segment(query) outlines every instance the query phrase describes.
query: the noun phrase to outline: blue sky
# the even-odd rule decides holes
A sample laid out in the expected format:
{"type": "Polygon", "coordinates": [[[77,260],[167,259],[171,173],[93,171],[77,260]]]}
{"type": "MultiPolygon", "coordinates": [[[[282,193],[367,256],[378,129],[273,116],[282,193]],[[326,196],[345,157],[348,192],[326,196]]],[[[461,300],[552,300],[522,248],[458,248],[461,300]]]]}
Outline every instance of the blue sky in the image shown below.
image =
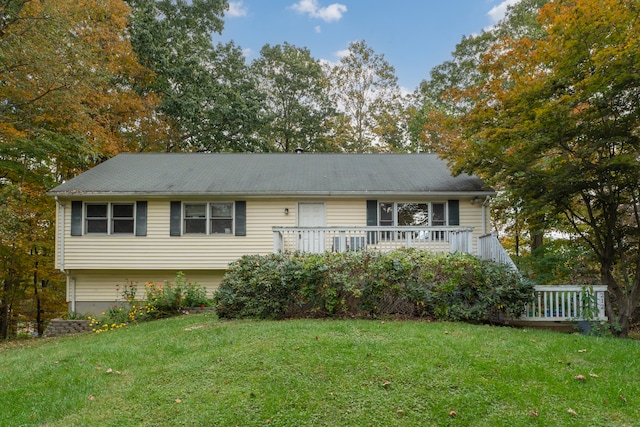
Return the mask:
{"type": "Polygon", "coordinates": [[[517,0],[293,0],[230,0],[230,8],[225,17],[225,27],[221,36],[215,35],[214,40],[225,42],[231,40],[244,49],[249,61],[257,57],[262,46],[268,43],[272,45],[287,42],[298,47],[307,47],[314,58],[334,62],[338,61],[341,53],[347,49],[349,42],[363,40],[378,54],[383,54],[385,58],[396,70],[400,86],[412,92],[422,80],[428,78],[430,70],[435,66],[449,59],[452,51],[463,36],[476,34],[496,23],[504,14],[507,4],[514,4],[517,0]]]}

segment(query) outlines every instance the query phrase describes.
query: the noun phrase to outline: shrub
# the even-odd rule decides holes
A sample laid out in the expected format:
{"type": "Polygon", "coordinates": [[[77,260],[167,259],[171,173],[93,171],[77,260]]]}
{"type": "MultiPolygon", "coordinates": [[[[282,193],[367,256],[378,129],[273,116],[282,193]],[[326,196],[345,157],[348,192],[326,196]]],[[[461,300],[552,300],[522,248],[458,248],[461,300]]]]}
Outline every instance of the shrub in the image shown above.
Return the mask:
{"type": "Polygon", "coordinates": [[[413,249],[404,249],[389,253],[368,251],[314,254],[278,254],[245,256],[231,264],[219,288],[213,296],[219,317],[242,317],[271,318],[321,316],[380,316],[395,315],[416,317],[425,316],[443,320],[485,321],[498,319],[503,316],[518,316],[524,306],[533,296],[533,286],[507,267],[464,254],[434,254],[413,249]]]}
{"type": "Polygon", "coordinates": [[[211,300],[206,297],[206,288],[195,283],[187,281],[184,273],[178,272],[174,283],[166,282],[164,285],[151,282],[148,282],[145,287],[144,306],[144,311],[152,317],[157,318],[180,313],[185,308],[204,305],[208,306],[211,305],[211,300]]]}
{"type": "Polygon", "coordinates": [[[220,287],[214,294],[214,302],[219,316],[227,317],[283,318],[294,303],[294,291],[301,279],[303,269],[298,265],[300,261],[296,258],[277,254],[263,255],[247,255],[230,264],[229,268],[220,287]]]}

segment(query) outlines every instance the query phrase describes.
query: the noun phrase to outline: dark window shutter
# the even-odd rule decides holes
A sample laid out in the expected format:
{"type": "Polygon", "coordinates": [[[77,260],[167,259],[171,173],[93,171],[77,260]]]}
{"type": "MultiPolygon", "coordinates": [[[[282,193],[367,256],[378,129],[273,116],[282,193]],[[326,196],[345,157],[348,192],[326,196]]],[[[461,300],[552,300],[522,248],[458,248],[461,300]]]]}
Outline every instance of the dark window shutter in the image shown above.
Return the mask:
{"type": "Polygon", "coordinates": [[[82,201],[71,201],[71,236],[78,236],[82,235],[82,229],[83,205],[82,201]]]}
{"type": "Polygon", "coordinates": [[[246,201],[235,201],[235,236],[246,236],[246,201]]]}
{"type": "Polygon", "coordinates": [[[146,236],[147,232],[147,201],[136,201],[136,223],[135,236],[146,236]]]}
{"type": "MultiPolygon", "coordinates": [[[[378,226],[378,205],[377,200],[366,200],[366,210],[367,208],[366,214],[367,226],[378,226]]],[[[377,239],[376,232],[372,231],[367,233],[367,244],[377,244],[377,239]]]]}
{"type": "Polygon", "coordinates": [[[448,226],[460,226],[459,209],[459,200],[448,200],[448,226]]]}
{"type": "Polygon", "coordinates": [[[170,201],[170,236],[181,236],[181,211],[182,205],[180,201],[170,201]]]}
{"type": "Polygon", "coordinates": [[[378,224],[377,213],[378,208],[377,204],[377,200],[367,200],[367,215],[366,213],[367,221],[367,226],[377,226],[378,224]]]}

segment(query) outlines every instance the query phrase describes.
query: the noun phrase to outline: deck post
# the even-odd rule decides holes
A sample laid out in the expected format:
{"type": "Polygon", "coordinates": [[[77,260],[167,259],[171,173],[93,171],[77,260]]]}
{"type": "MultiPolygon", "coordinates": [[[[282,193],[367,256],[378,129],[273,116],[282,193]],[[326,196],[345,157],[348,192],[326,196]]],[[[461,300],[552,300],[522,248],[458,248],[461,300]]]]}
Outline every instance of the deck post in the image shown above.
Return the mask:
{"type": "Polygon", "coordinates": [[[283,235],[284,234],[279,231],[275,230],[273,231],[274,237],[273,241],[274,243],[274,253],[278,253],[283,251],[284,247],[284,239],[283,235]]]}

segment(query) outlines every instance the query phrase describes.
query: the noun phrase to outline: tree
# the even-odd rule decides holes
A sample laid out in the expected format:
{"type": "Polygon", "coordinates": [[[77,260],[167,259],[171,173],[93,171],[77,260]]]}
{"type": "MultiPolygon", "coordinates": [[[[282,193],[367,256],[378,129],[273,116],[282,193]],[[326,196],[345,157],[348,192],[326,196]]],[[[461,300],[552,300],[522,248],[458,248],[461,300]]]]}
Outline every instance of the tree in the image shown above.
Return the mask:
{"type": "Polygon", "coordinates": [[[327,139],[327,123],[333,112],[328,98],[326,81],[321,64],[312,57],[308,49],[296,47],[285,42],[283,45],[266,45],[261,49],[260,56],[252,64],[253,73],[259,78],[260,89],[267,95],[265,100],[267,121],[263,127],[265,139],[279,151],[290,152],[298,148],[308,151],[331,151],[327,139]]]}
{"type": "Polygon", "coordinates": [[[35,1],[4,0],[0,5],[0,208],[0,285],[0,337],[4,338],[14,330],[17,317],[30,311],[40,330],[46,318],[60,313],[42,313],[46,297],[64,281],[63,277],[53,269],[54,202],[44,194],[55,183],[73,176],[98,162],[119,152],[140,149],[141,122],[153,112],[156,99],[151,95],[141,96],[133,89],[146,80],[149,73],[139,65],[127,37],[126,25],[130,10],[121,0],[84,0],[71,2],[61,0],[35,1]]]}
{"type": "Polygon", "coordinates": [[[628,332],[630,320],[640,301],[640,58],[640,4],[633,0],[574,0],[550,2],[540,9],[539,20],[547,35],[541,38],[501,39],[483,59],[481,69],[488,77],[480,84],[460,94],[458,99],[473,99],[473,107],[457,122],[463,132],[453,143],[446,156],[455,163],[455,171],[477,173],[492,183],[502,183],[525,202],[527,211],[543,210],[564,216],[577,236],[586,242],[599,266],[600,281],[608,287],[611,300],[607,314],[612,322],[617,322],[623,335],[628,332]]]}
{"type": "Polygon", "coordinates": [[[400,127],[403,121],[399,120],[404,109],[402,98],[395,74],[395,69],[385,60],[383,55],[376,54],[364,41],[350,43],[348,53],[334,66],[328,72],[330,81],[331,97],[343,117],[334,120],[335,127],[334,132],[339,138],[342,150],[350,152],[365,152],[401,149],[405,141],[404,129],[400,127]]]}
{"type": "Polygon", "coordinates": [[[245,63],[241,49],[232,43],[214,45],[211,33],[221,33],[224,24],[222,17],[227,5],[226,0],[203,0],[188,2],[181,0],[126,0],[132,9],[129,27],[133,47],[143,65],[154,72],[155,79],[147,84],[138,88],[141,93],[155,93],[161,100],[155,115],[157,121],[164,124],[164,132],[158,135],[166,151],[249,151],[266,149],[256,135],[262,124],[261,111],[262,95],[257,89],[256,82],[245,63]]]}
{"type": "MultiPolygon", "coordinates": [[[[525,37],[535,40],[542,38],[546,33],[537,19],[538,11],[548,0],[522,0],[508,8],[504,18],[493,27],[475,36],[464,37],[456,46],[451,59],[431,70],[430,79],[422,82],[414,95],[418,103],[414,107],[410,121],[411,144],[414,150],[433,152],[442,150],[446,151],[451,140],[456,138],[460,132],[457,118],[467,113],[475,104],[473,98],[464,95],[469,88],[482,84],[490,76],[479,67],[484,56],[490,51],[491,47],[504,38],[517,40],[525,37]]],[[[528,230],[530,253],[539,255],[543,240],[544,229],[542,225],[547,215],[545,211],[528,212],[518,208],[524,203],[500,183],[496,183],[494,187],[501,192],[501,197],[492,202],[494,217],[501,229],[514,236],[516,256],[520,254],[521,238],[522,230],[528,230]]]]}
{"type": "MultiPolygon", "coordinates": [[[[98,160],[124,150],[136,150],[138,137],[132,138],[140,118],[150,114],[155,106],[154,96],[141,97],[132,88],[147,77],[145,71],[138,63],[125,34],[126,24],[129,8],[118,0],[69,2],[56,0],[44,2],[35,1],[14,3],[11,9],[16,19],[4,20],[5,26],[0,39],[0,97],[4,102],[0,103],[0,142],[9,143],[20,141],[36,141],[53,138],[63,145],[62,150],[68,152],[71,145],[78,150],[79,161],[85,163],[84,169],[98,160]]],[[[73,164],[71,170],[65,171],[66,178],[78,172],[73,164]]],[[[69,165],[58,164],[60,171],[69,165]]],[[[57,158],[56,153],[50,153],[52,158],[57,158]]]]}

